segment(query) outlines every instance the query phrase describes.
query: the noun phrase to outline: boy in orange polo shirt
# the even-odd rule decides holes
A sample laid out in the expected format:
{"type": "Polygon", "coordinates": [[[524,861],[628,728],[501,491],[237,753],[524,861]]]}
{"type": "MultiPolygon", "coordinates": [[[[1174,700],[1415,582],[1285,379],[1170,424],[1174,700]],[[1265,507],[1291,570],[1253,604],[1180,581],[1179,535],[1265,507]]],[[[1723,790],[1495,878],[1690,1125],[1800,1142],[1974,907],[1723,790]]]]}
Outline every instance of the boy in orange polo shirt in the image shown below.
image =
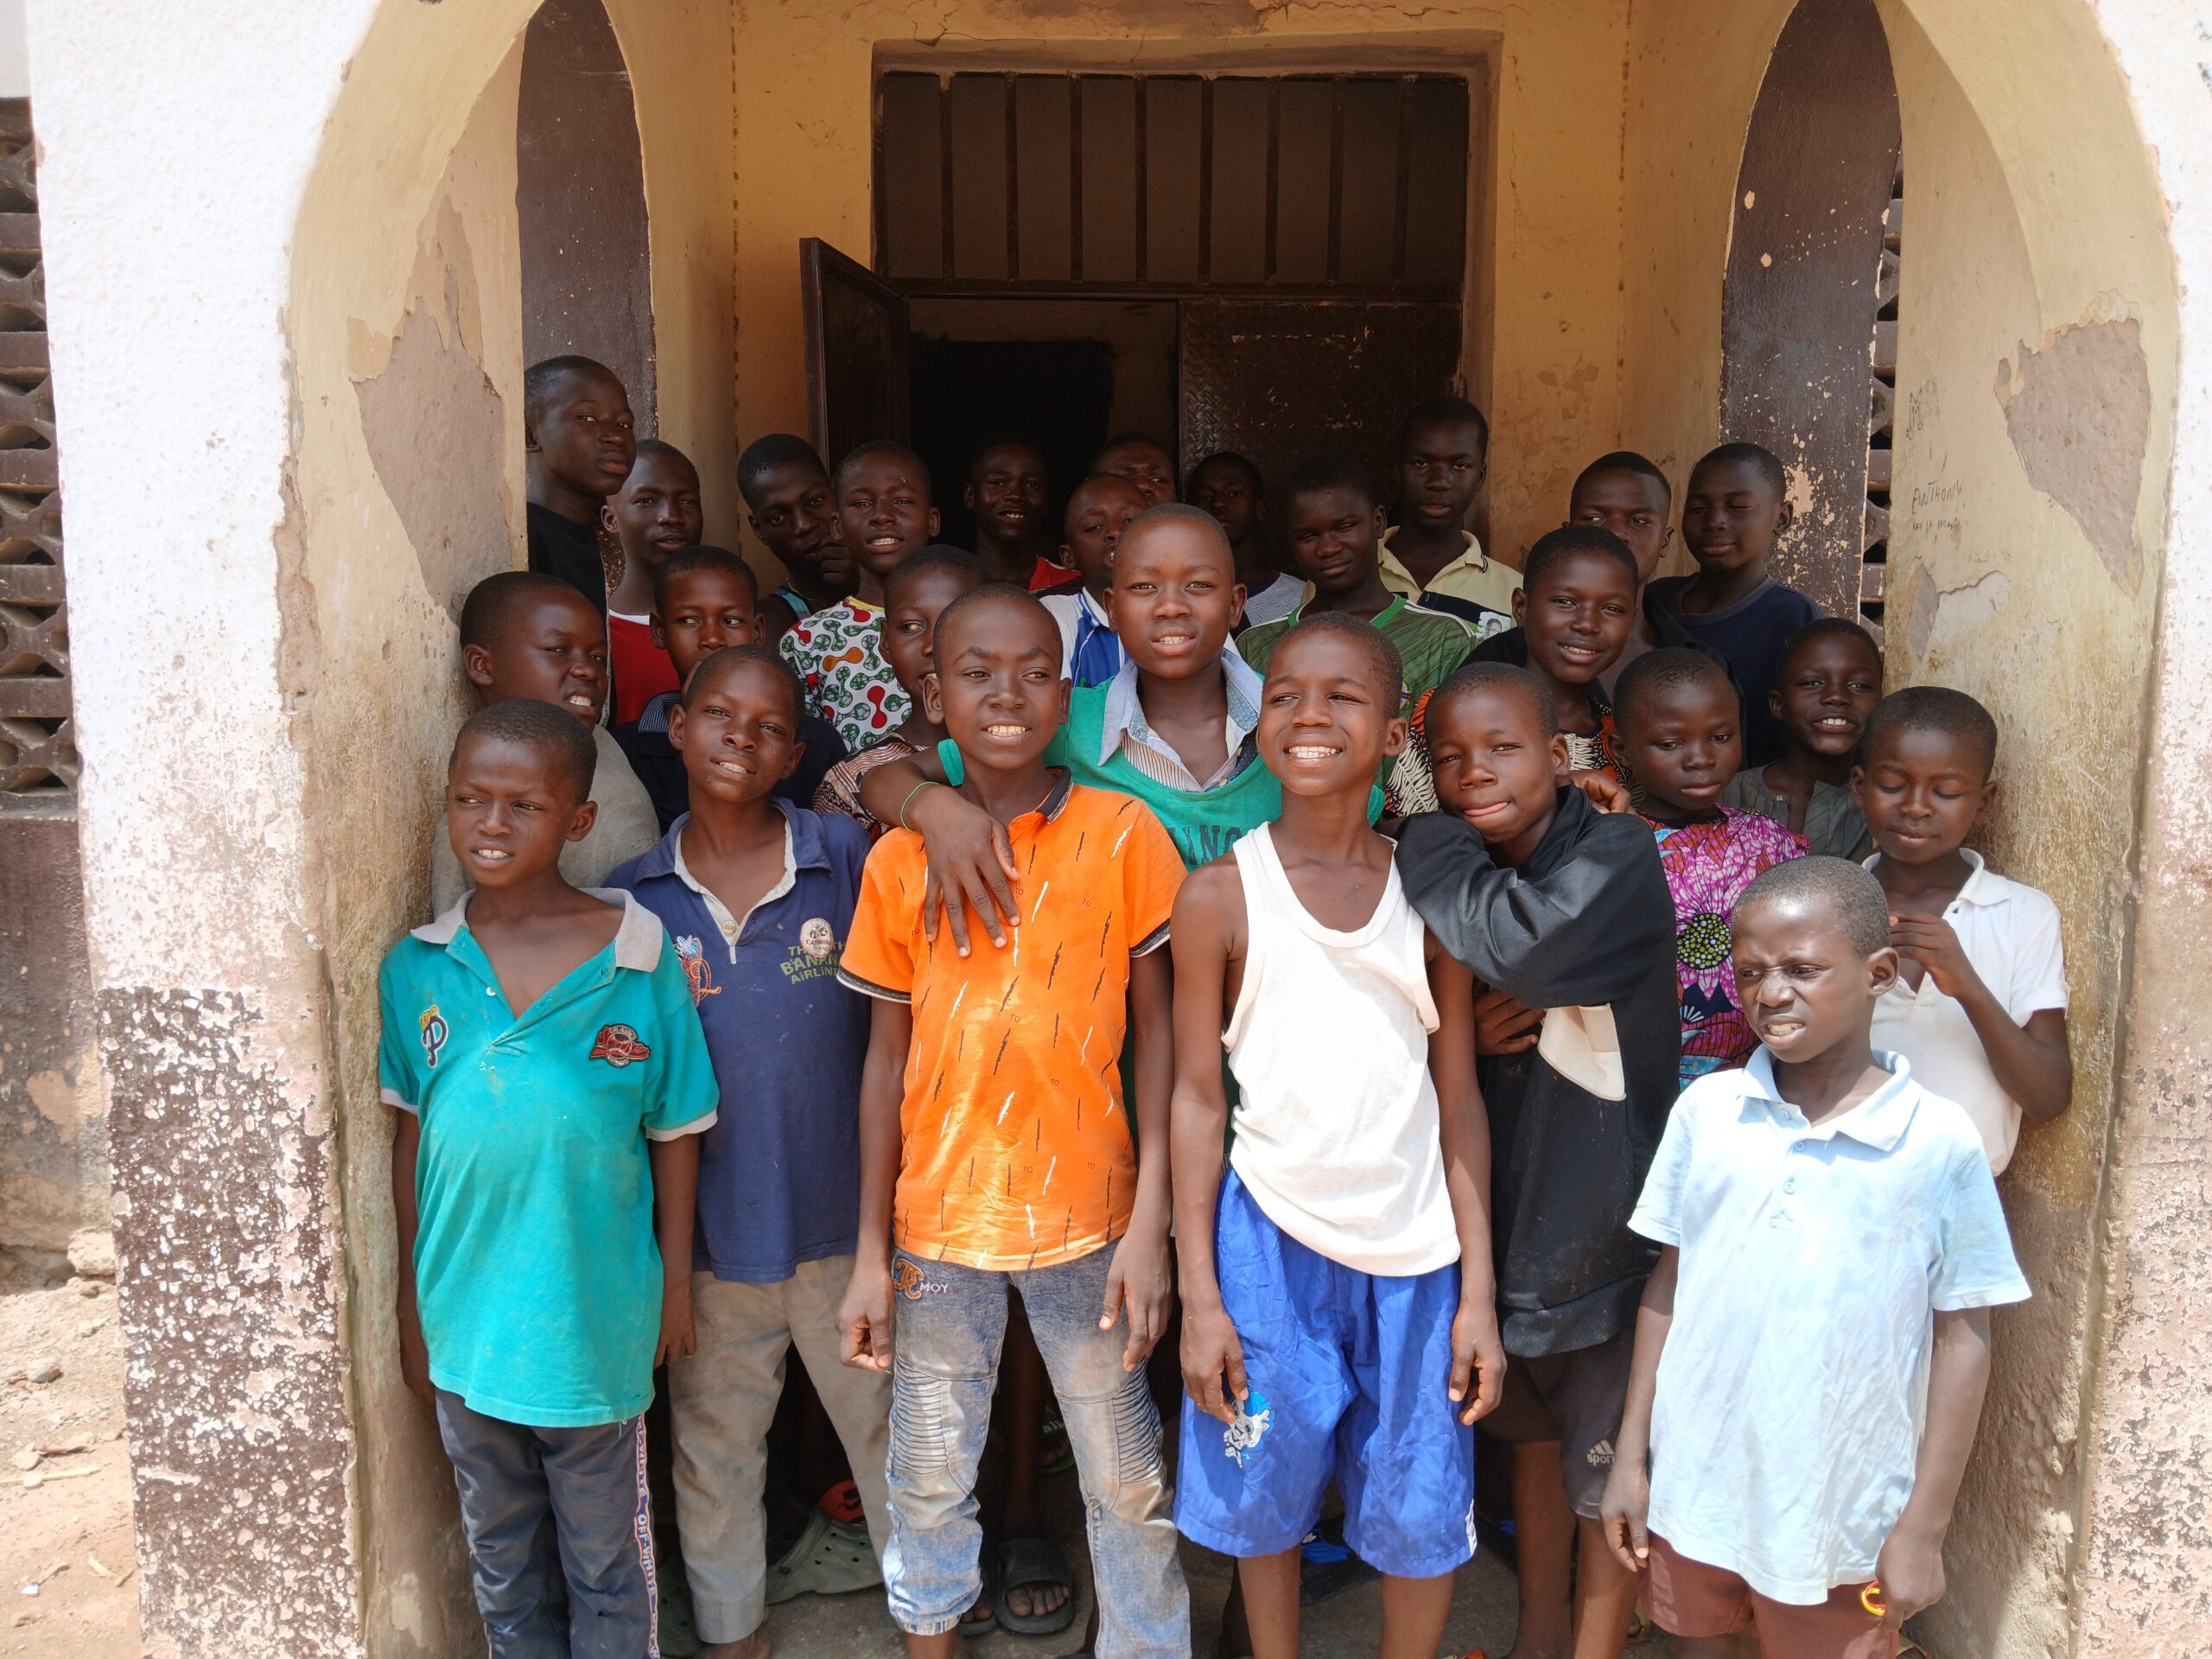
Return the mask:
{"type": "Polygon", "coordinates": [[[923,927],[924,851],[919,836],[891,831],[871,853],[839,971],[844,982],[877,999],[861,1087],[861,1241],[841,1319],[848,1363],[894,1373],[890,1484],[893,1526],[885,1566],[891,1609],[914,1659],[957,1654],[957,1627],[983,1588],[973,1487],[987,1428],[1010,1285],[1018,1292],[1061,1404],[1089,1505],[1103,1659],[1183,1659],[1190,1651],[1188,1611],[1144,1360],[1167,1319],[1167,1103],[1172,1077],[1170,974],[1163,946],[1183,861],[1160,822],[1135,798],[1076,785],[1042,759],[1067,709],[1058,629],[1039,602],[1017,588],[995,583],[959,597],[940,616],[926,701],[957,748],[960,793],[1003,823],[1014,849],[1022,921],[1010,949],[962,956],[944,932],[932,944],[923,927]],[[1126,1014],[1135,1030],[1135,1138],[1117,1073],[1126,1014]]]}

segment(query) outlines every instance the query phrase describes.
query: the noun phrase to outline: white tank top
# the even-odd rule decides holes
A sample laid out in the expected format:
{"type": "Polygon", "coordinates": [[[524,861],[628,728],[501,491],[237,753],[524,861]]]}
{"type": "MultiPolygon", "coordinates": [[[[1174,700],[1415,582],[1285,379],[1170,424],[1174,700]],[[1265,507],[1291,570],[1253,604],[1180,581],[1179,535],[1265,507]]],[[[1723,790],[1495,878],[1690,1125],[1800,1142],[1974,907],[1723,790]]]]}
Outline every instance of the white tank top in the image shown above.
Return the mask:
{"type": "Polygon", "coordinates": [[[1357,931],[1326,929],[1300,905],[1263,824],[1234,844],[1247,913],[1248,944],[1239,995],[1224,1037],[1239,1092],[1230,1162],[1263,1212],[1284,1233],[1327,1258],[1370,1274],[1408,1277],[1456,1262],[1459,1246],[1445,1179],[1437,1096],[1427,1064],[1427,1035],[1439,1023],[1427,979],[1424,927],[1405,897],[1394,864],[1375,914],[1357,931]]]}

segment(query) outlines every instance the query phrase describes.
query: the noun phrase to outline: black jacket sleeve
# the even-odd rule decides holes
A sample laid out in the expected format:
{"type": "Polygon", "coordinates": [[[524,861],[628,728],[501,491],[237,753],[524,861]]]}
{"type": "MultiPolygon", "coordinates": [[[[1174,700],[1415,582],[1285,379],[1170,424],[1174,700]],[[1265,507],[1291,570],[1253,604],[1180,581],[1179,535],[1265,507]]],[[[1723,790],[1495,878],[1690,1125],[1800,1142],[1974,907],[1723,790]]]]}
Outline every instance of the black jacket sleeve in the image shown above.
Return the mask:
{"type": "Polygon", "coordinates": [[[1402,884],[1415,910],[1445,948],[1484,982],[1535,1008],[1606,1004],[1624,1000],[1649,970],[1655,954],[1671,954],[1675,931],[1673,909],[1649,829],[1638,817],[1599,815],[1577,796],[1569,797],[1567,812],[1591,814],[1571,850],[1535,876],[1497,866],[1474,828],[1453,816],[1433,812],[1408,819],[1401,832],[1396,858],[1402,884]]]}

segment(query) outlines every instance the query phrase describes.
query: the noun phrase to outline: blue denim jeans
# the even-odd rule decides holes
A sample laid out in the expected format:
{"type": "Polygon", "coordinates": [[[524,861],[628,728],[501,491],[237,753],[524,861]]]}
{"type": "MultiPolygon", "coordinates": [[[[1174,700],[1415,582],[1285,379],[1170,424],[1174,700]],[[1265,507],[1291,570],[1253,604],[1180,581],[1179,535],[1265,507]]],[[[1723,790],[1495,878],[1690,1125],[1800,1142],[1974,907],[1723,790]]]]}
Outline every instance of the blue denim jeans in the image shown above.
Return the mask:
{"type": "Polygon", "coordinates": [[[531,1427],[474,1412],[458,1395],[439,1389],[435,1402],[442,1439],[456,1475],[474,1588],[493,1659],[632,1659],[658,1655],[658,1589],[646,1479],[644,1419],[575,1428],[531,1427]]]}
{"type": "Polygon", "coordinates": [[[1161,1427],[1141,1370],[1122,1370],[1127,1326],[1098,1330],[1111,1249],[1050,1268],[995,1273],[898,1254],[894,1265],[893,1397],[889,1480],[892,1529],[884,1561],[891,1613],[902,1630],[920,1636],[950,1631],[981,1593],[981,1530],[974,1491],[989,1419],[1011,1286],[1020,1296],[1060,1406],[1082,1483],[1101,1627],[1096,1650],[1100,1659],[1186,1659],[1191,1651],[1187,1592],[1179,1567],[1163,1461],[1161,1427]]]}

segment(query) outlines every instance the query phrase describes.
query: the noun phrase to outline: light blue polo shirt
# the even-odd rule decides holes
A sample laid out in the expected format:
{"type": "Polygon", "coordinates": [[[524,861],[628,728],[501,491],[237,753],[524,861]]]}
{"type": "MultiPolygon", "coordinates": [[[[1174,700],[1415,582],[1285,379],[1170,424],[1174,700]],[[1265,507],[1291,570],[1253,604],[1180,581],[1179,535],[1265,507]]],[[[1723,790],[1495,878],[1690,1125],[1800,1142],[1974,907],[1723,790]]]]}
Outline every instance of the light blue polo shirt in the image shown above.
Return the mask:
{"type": "Polygon", "coordinates": [[[1818,1605],[1833,1587],[1866,1581],[1912,1488],[1925,1413],[1935,1313],[2020,1301],[2028,1297],[1979,1134],[1962,1108],[1920,1088],[1901,1056],[1876,1053],[1892,1077],[1863,1103],[1815,1128],[1777,1092],[1770,1051],[1761,1046],[1745,1067],[1697,1077],[1677,1099],[1630,1227],[1681,1252],[1674,1315],[1656,1376],[1649,1526],[1681,1555],[1738,1573],[1761,1594],[1784,1604],[1818,1605]]]}
{"type": "Polygon", "coordinates": [[[646,1142],[702,1131],[715,1122],[718,1093],[685,974],[658,920],[625,893],[592,890],[625,912],[615,938],[516,1016],[464,919],[468,897],[391,948],[379,971],[381,1098],[421,1119],[415,1274],[433,1382],[486,1416],[538,1427],[582,1427],[626,1420],[649,1405],[663,1287],[646,1142]]]}

